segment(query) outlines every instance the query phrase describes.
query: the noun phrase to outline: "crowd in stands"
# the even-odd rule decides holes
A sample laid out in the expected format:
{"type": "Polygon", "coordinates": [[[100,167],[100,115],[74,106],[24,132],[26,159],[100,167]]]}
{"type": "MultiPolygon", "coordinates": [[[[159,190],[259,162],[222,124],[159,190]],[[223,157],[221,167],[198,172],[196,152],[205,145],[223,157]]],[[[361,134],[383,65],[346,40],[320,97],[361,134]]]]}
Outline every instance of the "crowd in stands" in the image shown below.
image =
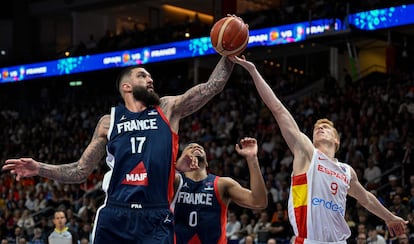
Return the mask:
{"type": "MultiPolygon", "coordinates": [[[[340,160],[351,164],[357,172],[361,183],[379,198],[383,205],[408,221],[406,237],[412,244],[414,240],[414,156],[411,152],[414,140],[414,82],[412,74],[386,77],[382,80],[364,80],[356,82],[344,83],[331,77],[326,79],[318,92],[298,97],[290,89],[284,90],[282,83],[291,84],[293,80],[268,74],[266,78],[276,92],[283,95],[282,99],[294,116],[304,133],[311,135],[313,124],[318,118],[326,117],[333,121],[341,136],[341,148],[337,155],[340,160]]],[[[230,176],[246,187],[249,181],[245,163],[234,150],[235,143],[244,136],[257,137],[259,145],[259,159],[269,196],[268,207],[263,211],[249,210],[230,204],[227,228],[229,243],[265,243],[269,240],[275,240],[279,243],[289,243],[292,233],[287,217],[287,203],[292,157],[271,114],[261,101],[247,75],[232,76],[224,91],[196,113],[183,120],[180,129],[180,150],[189,142],[201,143],[208,153],[209,169],[217,175],[230,176]]],[[[9,96],[0,104],[1,140],[0,144],[1,162],[8,158],[27,156],[49,163],[67,163],[76,161],[89,141],[98,118],[109,111],[117,98],[91,92],[86,97],[82,93],[74,94],[68,91],[57,100],[51,91],[28,96],[26,101],[18,101],[9,96]]],[[[47,243],[47,235],[54,229],[51,220],[56,209],[64,209],[67,217],[67,226],[81,238],[89,240],[96,210],[105,198],[100,188],[106,168],[104,161],[83,184],[67,185],[37,177],[25,178],[17,182],[10,173],[1,173],[0,179],[0,243],[47,243]]],[[[348,202],[346,217],[353,233],[349,242],[358,243],[364,238],[372,241],[382,237],[389,243],[403,243],[404,236],[391,237],[382,221],[367,212],[351,198],[348,202]]],[[[13,94],[17,88],[11,86],[2,91],[6,94],[13,94]]]]}

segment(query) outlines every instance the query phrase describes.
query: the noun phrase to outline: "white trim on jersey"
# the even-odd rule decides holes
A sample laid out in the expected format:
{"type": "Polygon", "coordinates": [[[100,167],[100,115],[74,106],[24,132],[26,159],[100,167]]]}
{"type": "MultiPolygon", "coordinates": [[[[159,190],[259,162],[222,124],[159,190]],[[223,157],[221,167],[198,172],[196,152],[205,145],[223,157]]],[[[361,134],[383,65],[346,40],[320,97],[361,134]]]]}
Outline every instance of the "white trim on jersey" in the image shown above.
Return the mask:
{"type": "Polygon", "coordinates": [[[109,142],[110,138],[115,122],[115,115],[116,107],[112,107],[111,109],[110,120],[110,125],[108,131],[107,138],[109,142]]]}
{"type": "Polygon", "coordinates": [[[176,191],[173,199],[170,206],[171,211],[174,212],[175,208],[175,205],[177,201],[179,193],[183,185],[183,179],[181,174],[177,171],[176,170],[176,174],[178,174],[179,178],[179,184],[176,191]]]}

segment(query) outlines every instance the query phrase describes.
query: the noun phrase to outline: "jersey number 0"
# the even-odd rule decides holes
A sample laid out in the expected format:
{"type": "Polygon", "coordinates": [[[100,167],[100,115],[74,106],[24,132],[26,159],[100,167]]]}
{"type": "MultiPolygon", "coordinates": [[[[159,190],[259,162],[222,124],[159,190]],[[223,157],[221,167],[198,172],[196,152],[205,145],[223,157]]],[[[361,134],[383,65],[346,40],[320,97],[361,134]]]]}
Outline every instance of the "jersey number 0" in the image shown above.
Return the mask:
{"type": "Polygon", "coordinates": [[[196,227],[197,225],[197,211],[192,211],[191,213],[190,211],[189,218],[189,223],[188,223],[190,227],[196,227]]]}

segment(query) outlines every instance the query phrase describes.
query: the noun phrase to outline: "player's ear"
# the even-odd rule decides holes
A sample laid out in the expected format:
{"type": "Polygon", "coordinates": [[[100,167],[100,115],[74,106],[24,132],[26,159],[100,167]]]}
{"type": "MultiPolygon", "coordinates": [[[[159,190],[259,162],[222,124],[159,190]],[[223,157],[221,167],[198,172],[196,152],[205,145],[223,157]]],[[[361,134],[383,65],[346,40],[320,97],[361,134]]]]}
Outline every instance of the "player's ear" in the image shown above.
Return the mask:
{"type": "Polygon", "coordinates": [[[132,87],[131,84],[130,84],[126,82],[125,82],[121,84],[121,90],[125,92],[129,92],[132,91],[132,87]]]}

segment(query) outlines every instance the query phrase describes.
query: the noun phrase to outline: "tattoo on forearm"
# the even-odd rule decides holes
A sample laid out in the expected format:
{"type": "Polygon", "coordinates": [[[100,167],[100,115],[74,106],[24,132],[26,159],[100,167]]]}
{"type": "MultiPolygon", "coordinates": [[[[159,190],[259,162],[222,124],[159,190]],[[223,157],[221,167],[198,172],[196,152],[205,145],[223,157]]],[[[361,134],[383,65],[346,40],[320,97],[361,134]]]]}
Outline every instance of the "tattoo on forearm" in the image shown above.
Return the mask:
{"type": "Polygon", "coordinates": [[[194,87],[187,91],[183,99],[181,108],[184,116],[189,115],[203,106],[213,97],[223,90],[231,74],[234,65],[231,61],[224,57],[220,62],[220,64],[216,66],[209,78],[208,82],[200,84],[194,87]]]}
{"type": "Polygon", "coordinates": [[[233,69],[234,63],[232,63],[229,59],[225,58],[219,61],[223,64],[221,65],[217,65],[210,76],[208,82],[204,84],[206,84],[205,89],[207,94],[209,93],[216,94],[222,90],[230,76],[233,69]]]}
{"type": "Polygon", "coordinates": [[[40,165],[39,174],[40,176],[48,178],[53,179],[62,183],[72,184],[73,183],[80,183],[86,180],[88,176],[93,170],[95,166],[99,163],[105,154],[105,150],[107,141],[106,141],[105,137],[99,135],[99,129],[107,130],[109,126],[109,122],[107,118],[100,120],[95,130],[94,134],[90,143],[83,153],[79,161],[73,163],[56,165],[42,164],[40,165]]]}
{"type": "Polygon", "coordinates": [[[74,177],[74,172],[76,172],[79,164],[79,162],[78,162],[73,163],[60,165],[55,165],[43,164],[40,166],[39,173],[40,176],[55,180],[62,183],[78,183],[80,182],[79,177],[74,177]]]}

